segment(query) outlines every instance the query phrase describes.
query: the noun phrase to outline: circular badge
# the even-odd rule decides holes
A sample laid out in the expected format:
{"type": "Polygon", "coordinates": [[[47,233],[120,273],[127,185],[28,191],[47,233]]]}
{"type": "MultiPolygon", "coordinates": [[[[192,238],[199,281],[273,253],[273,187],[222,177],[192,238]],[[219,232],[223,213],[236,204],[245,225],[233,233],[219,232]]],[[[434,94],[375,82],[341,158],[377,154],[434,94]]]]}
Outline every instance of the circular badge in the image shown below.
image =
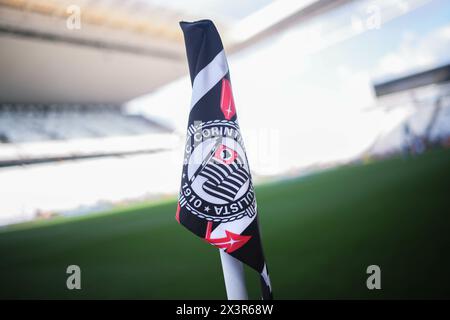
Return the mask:
{"type": "Polygon", "coordinates": [[[256,213],[256,202],[250,172],[242,139],[238,125],[234,121],[216,120],[189,126],[185,152],[182,179],[179,202],[181,207],[185,208],[193,214],[210,221],[221,222],[233,221],[248,216],[253,217],[256,213]]]}

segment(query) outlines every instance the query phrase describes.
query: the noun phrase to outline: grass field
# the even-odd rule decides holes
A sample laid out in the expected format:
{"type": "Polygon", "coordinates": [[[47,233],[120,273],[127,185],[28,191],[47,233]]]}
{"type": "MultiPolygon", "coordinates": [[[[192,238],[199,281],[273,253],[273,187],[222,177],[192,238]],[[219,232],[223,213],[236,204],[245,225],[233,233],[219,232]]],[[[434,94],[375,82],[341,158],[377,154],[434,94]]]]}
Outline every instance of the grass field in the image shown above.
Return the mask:
{"type": "MultiPolygon", "coordinates": [[[[298,299],[313,298],[450,298],[450,151],[439,150],[411,159],[393,159],[365,165],[348,166],[302,178],[258,187],[256,191],[264,244],[276,298],[298,299]],[[381,290],[369,291],[366,287],[366,267],[374,263],[381,267],[381,290]]],[[[225,293],[218,252],[177,224],[174,217],[176,207],[175,200],[155,205],[143,205],[80,218],[69,218],[14,226],[0,232],[0,298],[137,298],[224,299],[225,293]],[[66,267],[72,264],[80,265],[82,272],[82,290],[66,290],[66,267]]],[[[254,272],[246,270],[251,298],[259,298],[259,280],[254,272]]]]}

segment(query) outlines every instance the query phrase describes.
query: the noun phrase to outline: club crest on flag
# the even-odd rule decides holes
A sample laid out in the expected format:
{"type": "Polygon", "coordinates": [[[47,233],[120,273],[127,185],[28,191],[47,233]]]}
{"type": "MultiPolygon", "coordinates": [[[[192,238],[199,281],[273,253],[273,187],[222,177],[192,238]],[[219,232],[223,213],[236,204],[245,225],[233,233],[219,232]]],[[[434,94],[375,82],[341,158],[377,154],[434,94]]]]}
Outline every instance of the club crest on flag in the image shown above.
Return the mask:
{"type": "Polygon", "coordinates": [[[182,185],[179,202],[181,207],[185,207],[191,213],[208,221],[225,222],[237,220],[247,216],[253,217],[256,213],[256,206],[255,197],[246,155],[238,125],[234,121],[216,120],[189,126],[182,177],[182,185]]]}

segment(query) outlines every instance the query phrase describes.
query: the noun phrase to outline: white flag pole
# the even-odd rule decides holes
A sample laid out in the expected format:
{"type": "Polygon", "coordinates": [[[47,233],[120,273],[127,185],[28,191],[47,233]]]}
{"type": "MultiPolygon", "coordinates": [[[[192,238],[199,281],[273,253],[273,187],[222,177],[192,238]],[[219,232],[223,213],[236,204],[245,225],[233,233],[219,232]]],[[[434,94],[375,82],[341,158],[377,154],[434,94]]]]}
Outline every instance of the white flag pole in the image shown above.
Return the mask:
{"type": "Polygon", "coordinates": [[[248,300],[247,288],[246,287],[244,272],[243,263],[225,252],[224,250],[219,250],[220,254],[223,272],[225,284],[227,295],[228,300],[248,300]]]}

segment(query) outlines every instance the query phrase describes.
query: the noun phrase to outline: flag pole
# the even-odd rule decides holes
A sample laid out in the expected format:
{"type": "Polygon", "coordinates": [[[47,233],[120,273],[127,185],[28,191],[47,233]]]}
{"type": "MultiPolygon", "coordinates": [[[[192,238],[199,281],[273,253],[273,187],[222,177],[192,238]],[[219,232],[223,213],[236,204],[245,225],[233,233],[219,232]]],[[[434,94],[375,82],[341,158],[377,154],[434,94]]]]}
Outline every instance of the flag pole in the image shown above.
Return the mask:
{"type": "Polygon", "coordinates": [[[220,254],[223,272],[225,284],[227,295],[228,300],[248,300],[248,295],[245,281],[245,277],[244,272],[243,263],[232,256],[228,254],[223,250],[219,250],[220,254]]]}

